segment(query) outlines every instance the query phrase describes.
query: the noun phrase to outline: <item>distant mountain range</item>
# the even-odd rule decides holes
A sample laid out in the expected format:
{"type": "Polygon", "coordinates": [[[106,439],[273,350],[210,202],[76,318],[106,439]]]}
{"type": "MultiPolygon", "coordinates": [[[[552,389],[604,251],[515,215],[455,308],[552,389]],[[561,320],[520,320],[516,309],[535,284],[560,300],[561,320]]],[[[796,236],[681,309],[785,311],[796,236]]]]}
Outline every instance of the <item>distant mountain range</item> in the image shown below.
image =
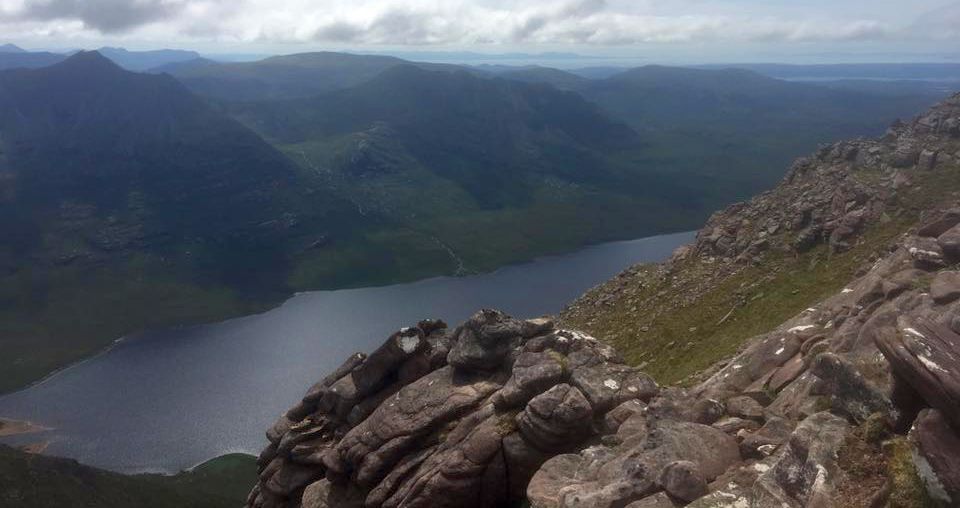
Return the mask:
{"type": "MultiPolygon", "coordinates": [[[[123,48],[105,47],[96,51],[128,70],[142,71],[172,63],[192,60],[200,58],[199,54],[193,51],[171,50],[130,51],[123,48]]],[[[27,51],[13,44],[5,44],[0,47],[0,69],[23,68],[36,68],[51,65],[64,60],[77,51],[72,51],[60,53],[45,51],[27,51]]]]}
{"type": "Polygon", "coordinates": [[[95,52],[81,52],[47,68],[0,71],[0,232],[4,239],[0,248],[0,331],[14,366],[4,365],[3,383],[28,380],[102,344],[103,338],[121,335],[144,326],[169,324],[172,315],[180,314],[179,320],[196,319],[178,311],[189,298],[208,302],[203,314],[239,311],[240,295],[288,291],[284,282],[289,256],[321,238],[342,238],[363,220],[352,207],[328,190],[304,185],[290,160],[239,123],[215,110],[170,76],[131,73],[95,52]]]}
{"type": "Polygon", "coordinates": [[[0,272],[0,335],[10,337],[0,390],[19,386],[97,349],[107,341],[139,329],[247,314],[299,290],[364,285],[480,271],[591,243],[693,228],[715,209],[774,184],[791,159],[833,138],[881,133],[894,118],[908,116],[943,97],[937,90],[848,83],[831,87],[775,80],[748,70],[644,67],[595,78],[546,67],[465,66],[411,62],[393,57],[330,53],[288,55],[244,63],[220,63],[191,52],[166,51],[141,53],[112,49],[66,55],[26,52],[0,52],[0,77],[0,272]],[[134,73],[121,67],[148,68],[150,73],[134,73]]]}

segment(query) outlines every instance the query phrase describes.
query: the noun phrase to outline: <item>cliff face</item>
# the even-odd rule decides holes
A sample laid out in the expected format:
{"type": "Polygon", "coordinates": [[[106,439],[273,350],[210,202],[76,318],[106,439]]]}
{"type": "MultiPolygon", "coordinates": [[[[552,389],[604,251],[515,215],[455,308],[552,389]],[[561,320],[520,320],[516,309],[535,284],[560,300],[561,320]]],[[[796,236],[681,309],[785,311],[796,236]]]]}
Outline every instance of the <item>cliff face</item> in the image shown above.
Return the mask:
{"type": "Polygon", "coordinates": [[[560,317],[560,326],[584,328],[602,340],[554,327],[548,320],[518,321],[494,311],[482,311],[454,330],[432,321],[400,330],[370,356],[356,355],[312,389],[266,433],[271,443],[260,456],[260,482],[250,495],[249,506],[352,507],[509,506],[527,502],[533,507],[692,507],[960,506],[960,272],[954,270],[960,258],[960,94],[906,125],[898,123],[881,139],[837,143],[796,164],[779,188],[714,215],[692,244],[661,266],[632,268],[577,300],[560,317]],[[653,371],[658,379],[684,383],[661,388],[641,370],[653,371]],[[622,347],[629,367],[606,341],[622,347]]]}

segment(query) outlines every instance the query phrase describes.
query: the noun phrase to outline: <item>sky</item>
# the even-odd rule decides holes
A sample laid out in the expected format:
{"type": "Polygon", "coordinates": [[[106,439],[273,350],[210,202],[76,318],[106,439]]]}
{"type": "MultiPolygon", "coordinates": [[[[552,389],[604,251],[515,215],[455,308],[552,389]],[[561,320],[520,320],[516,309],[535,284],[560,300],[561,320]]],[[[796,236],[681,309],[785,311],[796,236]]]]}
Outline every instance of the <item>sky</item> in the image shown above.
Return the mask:
{"type": "Polygon", "coordinates": [[[414,52],[468,51],[482,53],[577,53],[600,61],[631,60],[663,63],[873,61],[960,61],[960,2],[951,0],[523,0],[0,0],[0,42],[11,42],[30,49],[89,49],[107,45],[138,49],[173,48],[194,49],[209,54],[228,53],[271,54],[321,50],[345,50],[357,52],[414,52]]]}

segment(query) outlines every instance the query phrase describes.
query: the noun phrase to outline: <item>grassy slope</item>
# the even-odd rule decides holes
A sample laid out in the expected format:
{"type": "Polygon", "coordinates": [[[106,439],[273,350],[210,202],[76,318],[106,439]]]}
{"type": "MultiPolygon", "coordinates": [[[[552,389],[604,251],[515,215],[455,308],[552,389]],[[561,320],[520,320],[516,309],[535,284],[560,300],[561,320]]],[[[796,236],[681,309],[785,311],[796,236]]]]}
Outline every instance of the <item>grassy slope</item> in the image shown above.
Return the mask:
{"type": "Polygon", "coordinates": [[[83,507],[110,508],[117,507],[164,508],[197,507],[212,508],[241,507],[251,487],[256,481],[255,457],[237,454],[219,457],[201,465],[191,471],[172,476],[152,475],[140,475],[128,476],[83,466],[71,460],[27,454],[11,448],[0,446],[0,507],[36,508],[83,507]]]}
{"type": "MultiPolygon", "coordinates": [[[[579,328],[612,341],[631,363],[641,365],[662,383],[678,383],[736,352],[749,338],[767,332],[824,298],[839,291],[865,266],[896,237],[914,225],[923,209],[955,197],[960,188],[955,167],[918,175],[912,189],[901,193],[899,201],[887,210],[888,218],[869,228],[849,251],[828,257],[826,246],[817,247],[797,257],[773,252],[767,254],[760,266],[749,267],[719,282],[705,291],[697,291],[698,284],[712,276],[714,268],[698,259],[689,259],[675,268],[688,274],[681,283],[668,278],[655,276],[656,268],[652,266],[643,267],[641,276],[624,279],[625,285],[608,305],[592,305],[568,310],[560,317],[566,326],[579,328]],[[682,295],[696,295],[685,301],[682,295]]],[[[870,178],[869,171],[857,177],[870,178]]]]}

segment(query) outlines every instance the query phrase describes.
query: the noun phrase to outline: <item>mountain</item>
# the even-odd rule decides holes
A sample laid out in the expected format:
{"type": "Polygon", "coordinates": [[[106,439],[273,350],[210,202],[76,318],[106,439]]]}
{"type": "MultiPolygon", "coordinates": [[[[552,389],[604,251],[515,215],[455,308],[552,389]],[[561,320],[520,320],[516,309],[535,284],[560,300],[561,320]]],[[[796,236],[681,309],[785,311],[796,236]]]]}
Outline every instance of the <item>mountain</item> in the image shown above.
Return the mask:
{"type": "MultiPolygon", "coordinates": [[[[575,94],[563,93],[548,87],[477,78],[465,72],[451,73],[425,70],[412,65],[392,67],[370,81],[353,88],[307,99],[238,107],[240,118],[272,140],[284,145],[334,139],[372,131],[387,133],[385,143],[394,142],[420,166],[460,185],[482,206],[493,206],[511,201],[513,193],[526,200],[533,191],[523,179],[523,173],[541,173],[577,182],[588,182],[603,176],[604,162],[596,155],[596,151],[624,149],[636,142],[636,135],[623,125],[612,122],[575,94]]],[[[395,167],[353,154],[345,171],[354,174],[391,172],[411,168],[395,167]]]]}
{"type": "Polygon", "coordinates": [[[954,63],[890,63],[868,64],[809,64],[805,65],[787,64],[764,64],[728,64],[721,66],[713,65],[700,67],[709,69],[726,68],[734,68],[748,70],[771,77],[783,79],[815,79],[820,80],[855,79],[902,80],[960,80],[960,64],[954,63]]]}
{"type": "Polygon", "coordinates": [[[142,71],[168,64],[193,60],[200,58],[199,54],[194,51],[164,49],[143,51],[130,51],[124,48],[114,47],[103,47],[96,51],[128,70],[142,71]]]}
{"type": "Polygon", "coordinates": [[[516,319],[492,309],[480,310],[457,327],[430,319],[398,329],[375,351],[350,355],[341,367],[304,391],[304,396],[265,432],[268,442],[258,458],[258,479],[246,506],[328,508],[531,506],[541,508],[578,506],[611,507],[948,507],[960,500],[957,460],[960,455],[960,279],[960,209],[956,208],[960,184],[960,99],[959,93],[910,122],[896,124],[880,138],[835,142],[796,162],[778,187],[714,214],[691,245],[679,249],[665,264],[634,266],[573,302],[558,318],[516,319]]]}
{"type": "Polygon", "coordinates": [[[578,91],[586,98],[598,104],[609,114],[632,125],[652,146],[636,163],[645,165],[670,167],[679,172],[713,180],[721,192],[741,199],[775,184],[782,174],[780,170],[792,159],[832,139],[881,133],[893,118],[906,116],[939,100],[945,94],[912,93],[900,94],[878,93],[862,90],[847,90],[779,80],[741,69],[696,69],[656,66],[648,66],[630,70],[605,79],[589,81],[578,91]],[[687,149],[675,150],[683,144],[687,149]]]}
{"type": "Polygon", "coordinates": [[[57,63],[65,59],[65,55],[47,52],[32,52],[0,51],[0,70],[19,68],[36,68],[43,67],[57,63]]]}
{"type": "Polygon", "coordinates": [[[0,45],[0,53],[22,53],[27,52],[19,47],[13,44],[8,43],[0,45]]]}
{"type": "Polygon", "coordinates": [[[499,72],[498,76],[503,78],[530,83],[544,83],[549,84],[561,90],[577,90],[585,86],[587,79],[572,73],[556,69],[535,66],[516,69],[509,69],[499,72]]]}
{"type": "Polygon", "coordinates": [[[415,65],[394,66],[371,80],[351,88],[302,99],[241,103],[228,106],[228,111],[300,164],[301,168],[355,203],[367,215],[379,217],[389,225],[395,241],[441,245],[451,250],[449,265],[459,270],[480,271],[541,254],[629,234],[662,231],[695,218],[705,209],[686,183],[624,164],[618,157],[642,143],[633,130],[609,118],[577,94],[542,85],[479,77],[471,73],[427,70],[415,65]],[[653,212],[664,207],[678,210],[669,220],[653,212]]]}
{"type": "Polygon", "coordinates": [[[213,67],[221,65],[220,62],[206,58],[201,57],[188,60],[178,61],[167,63],[146,70],[146,72],[157,74],[165,73],[170,74],[175,74],[179,72],[187,72],[205,67],[213,67]]]}
{"type": "Polygon", "coordinates": [[[196,93],[224,100],[241,101],[302,97],[354,86],[370,79],[386,69],[404,63],[402,59],[386,56],[377,56],[327,52],[317,52],[272,57],[253,62],[222,63],[217,65],[188,66],[168,69],[170,73],[196,93]]]}
{"type": "Polygon", "coordinates": [[[245,312],[263,303],[265,294],[286,295],[284,272],[293,254],[322,238],[344,240],[360,222],[352,206],[322,188],[314,188],[299,179],[297,166],[247,128],[211,107],[169,76],[130,73],[96,52],[82,52],[50,67],[0,72],[0,230],[5,240],[0,247],[0,326],[9,354],[4,356],[2,386],[6,388],[36,378],[58,366],[90,353],[115,337],[147,327],[245,312]],[[209,302],[199,315],[182,307],[185,300],[209,302]]]}

